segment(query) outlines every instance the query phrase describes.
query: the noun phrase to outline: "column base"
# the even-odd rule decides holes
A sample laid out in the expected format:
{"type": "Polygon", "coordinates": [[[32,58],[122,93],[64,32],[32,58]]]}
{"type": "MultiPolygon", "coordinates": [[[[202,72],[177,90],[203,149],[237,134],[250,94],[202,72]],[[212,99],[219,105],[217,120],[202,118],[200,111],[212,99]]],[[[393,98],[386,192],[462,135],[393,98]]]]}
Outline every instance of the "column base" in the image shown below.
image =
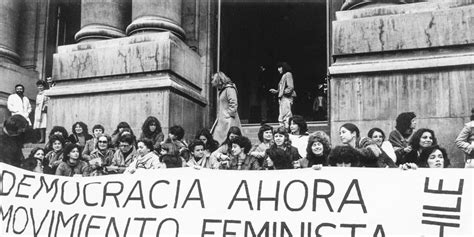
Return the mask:
{"type": "Polygon", "coordinates": [[[125,35],[123,31],[119,29],[110,26],[102,25],[88,25],[84,27],[77,33],[76,32],[75,39],[78,42],[87,42],[108,39],[125,37],[125,35]]]}
{"type": "Polygon", "coordinates": [[[18,54],[11,49],[4,46],[0,45],[0,59],[5,59],[3,60],[16,64],[20,63],[19,62],[19,58],[20,58],[18,54]]]}
{"type": "Polygon", "coordinates": [[[185,31],[175,22],[169,19],[156,16],[145,16],[139,18],[135,20],[128,26],[126,30],[126,34],[129,35],[137,34],[141,32],[151,32],[149,31],[160,32],[169,31],[171,32],[181,39],[185,39],[185,31]]]}

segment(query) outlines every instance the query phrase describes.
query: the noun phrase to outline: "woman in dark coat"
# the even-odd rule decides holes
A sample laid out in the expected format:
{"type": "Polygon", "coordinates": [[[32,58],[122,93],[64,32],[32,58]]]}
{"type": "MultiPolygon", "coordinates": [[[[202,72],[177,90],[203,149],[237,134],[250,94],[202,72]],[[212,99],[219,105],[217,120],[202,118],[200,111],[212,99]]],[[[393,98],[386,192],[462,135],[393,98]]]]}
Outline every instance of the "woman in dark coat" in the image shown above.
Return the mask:
{"type": "Polygon", "coordinates": [[[219,93],[219,103],[217,117],[211,130],[214,139],[221,144],[223,143],[226,138],[226,134],[229,129],[234,126],[240,128],[241,124],[237,110],[238,106],[237,93],[237,89],[234,83],[232,83],[231,79],[222,72],[218,72],[212,76],[212,85],[218,89],[219,93]]]}
{"type": "Polygon", "coordinates": [[[268,150],[267,148],[266,152],[267,158],[264,164],[264,166],[270,169],[290,169],[294,168],[292,163],[299,163],[298,160],[302,158],[299,153],[297,148],[291,145],[291,141],[290,141],[288,133],[284,127],[280,127],[275,130],[274,135],[274,142],[268,150]],[[274,151],[278,149],[283,150],[285,154],[284,156],[278,155],[282,152],[274,151]],[[279,164],[276,166],[274,165],[279,164]]]}

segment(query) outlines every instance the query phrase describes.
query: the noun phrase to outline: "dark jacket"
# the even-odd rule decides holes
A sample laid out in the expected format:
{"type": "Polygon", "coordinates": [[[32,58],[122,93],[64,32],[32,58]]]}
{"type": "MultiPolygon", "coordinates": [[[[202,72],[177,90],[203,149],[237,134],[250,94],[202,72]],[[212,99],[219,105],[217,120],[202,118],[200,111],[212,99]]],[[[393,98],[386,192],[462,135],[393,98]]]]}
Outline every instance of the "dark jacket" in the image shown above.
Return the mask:
{"type": "Polygon", "coordinates": [[[67,176],[71,177],[75,175],[89,176],[90,170],[89,165],[84,161],[77,161],[77,163],[76,164],[72,164],[68,161],[64,162],[64,160],[58,167],[55,174],[58,175],[63,176],[67,176]]]}
{"type": "Polygon", "coordinates": [[[20,167],[22,160],[24,160],[24,156],[22,150],[24,143],[34,140],[34,135],[33,130],[27,130],[25,133],[18,136],[12,137],[5,133],[4,133],[3,129],[0,129],[0,162],[15,166],[16,167],[20,167]]]}
{"type": "MultiPolygon", "coordinates": [[[[75,134],[71,134],[68,138],[69,141],[73,144],[74,144],[78,143],[79,139],[78,141],[78,136],[75,134]]],[[[86,142],[91,139],[93,139],[93,136],[89,134],[85,134],[85,142],[86,142]]],[[[81,149],[83,149],[85,145],[85,143],[83,147],[81,144],[81,149]]]]}

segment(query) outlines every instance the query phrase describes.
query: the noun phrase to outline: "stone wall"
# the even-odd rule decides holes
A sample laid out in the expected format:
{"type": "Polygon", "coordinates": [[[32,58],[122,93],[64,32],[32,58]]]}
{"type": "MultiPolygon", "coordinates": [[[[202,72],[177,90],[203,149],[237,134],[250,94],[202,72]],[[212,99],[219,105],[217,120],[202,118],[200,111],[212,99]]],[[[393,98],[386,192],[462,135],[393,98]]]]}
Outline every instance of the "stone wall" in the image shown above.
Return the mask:
{"type": "Polygon", "coordinates": [[[469,119],[470,111],[474,106],[474,83],[472,79],[474,71],[473,35],[474,3],[470,1],[437,1],[399,5],[373,7],[341,12],[337,12],[337,20],[333,22],[332,41],[334,63],[330,68],[332,79],[330,85],[331,115],[331,134],[333,144],[340,144],[338,130],[343,123],[352,122],[359,126],[361,134],[365,136],[371,127],[380,127],[388,134],[395,126],[395,119],[399,113],[411,111],[416,113],[418,121],[417,128],[427,127],[433,129],[440,144],[447,149],[454,166],[462,167],[463,155],[454,145],[454,140],[464,124],[469,119]]]}

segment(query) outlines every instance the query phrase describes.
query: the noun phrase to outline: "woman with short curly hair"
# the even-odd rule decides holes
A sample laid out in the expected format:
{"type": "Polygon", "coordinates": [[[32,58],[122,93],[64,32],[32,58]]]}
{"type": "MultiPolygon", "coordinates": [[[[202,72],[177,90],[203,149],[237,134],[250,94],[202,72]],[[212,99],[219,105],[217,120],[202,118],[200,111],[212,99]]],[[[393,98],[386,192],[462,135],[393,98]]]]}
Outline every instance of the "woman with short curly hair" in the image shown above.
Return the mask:
{"type": "Polygon", "coordinates": [[[230,140],[230,145],[231,155],[229,160],[221,161],[219,167],[220,169],[241,170],[260,170],[261,168],[256,158],[252,156],[248,155],[252,145],[250,139],[241,135],[230,140]]]}
{"type": "Polygon", "coordinates": [[[327,166],[328,164],[327,157],[331,150],[330,138],[325,132],[321,131],[317,131],[309,135],[308,141],[306,149],[306,157],[299,159],[299,167],[303,168],[307,168],[316,165],[320,165],[327,166]]]}

